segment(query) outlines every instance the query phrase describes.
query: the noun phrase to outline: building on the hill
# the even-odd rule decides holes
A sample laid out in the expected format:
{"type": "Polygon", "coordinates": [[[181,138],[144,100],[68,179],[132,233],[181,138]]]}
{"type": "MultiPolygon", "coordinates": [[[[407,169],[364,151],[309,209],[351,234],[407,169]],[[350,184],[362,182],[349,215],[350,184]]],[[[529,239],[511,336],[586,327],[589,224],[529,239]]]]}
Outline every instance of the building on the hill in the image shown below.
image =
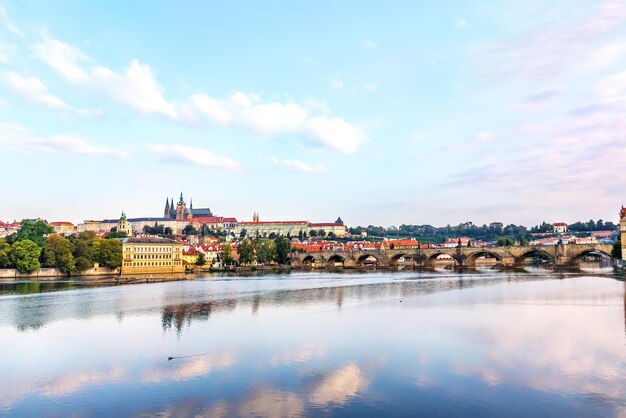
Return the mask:
{"type": "Polygon", "coordinates": [[[568,226],[566,223],[562,222],[557,222],[552,225],[553,227],[553,232],[558,234],[562,234],[567,232],[567,228],[568,226]]]}
{"type": "Polygon", "coordinates": [[[121,275],[161,274],[184,273],[182,254],[183,245],[171,239],[159,238],[137,238],[131,237],[122,239],[122,258],[121,275]]]}
{"type": "Polygon", "coordinates": [[[184,220],[190,220],[195,217],[209,217],[214,216],[209,208],[200,208],[194,209],[192,200],[191,199],[189,208],[186,207],[186,202],[184,201],[182,191],[179,200],[175,206],[174,201],[172,197],[171,202],[166,198],[166,203],[164,211],[164,219],[173,219],[181,221],[184,220]]]}
{"type": "Polygon", "coordinates": [[[133,230],[132,225],[128,220],[123,210],[119,221],[117,227],[117,231],[119,232],[123,232],[128,236],[132,236],[133,234],[133,230]]]}
{"type": "Polygon", "coordinates": [[[620,210],[619,215],[619,228],[620,238],[622,242],[622,260],[626,260],[626,209],[622,205],[622,210],[620,210]]]}
{"type": "Polygon", "coordinates": [[[19,229],[21,225],[21,223],[16,221],[12,222],[7,222],[7,223],[0,221],[0,238],[5,237],[12,234],[17,232],[19,229]]]}
{"type": "Polygon", "coordinates": [[[48,223],[49,226],[53,228],[54,232],[60,235],[66,236],[76,233],[76,226],[70,222],[62,221],[57,221],[48,223]]]}

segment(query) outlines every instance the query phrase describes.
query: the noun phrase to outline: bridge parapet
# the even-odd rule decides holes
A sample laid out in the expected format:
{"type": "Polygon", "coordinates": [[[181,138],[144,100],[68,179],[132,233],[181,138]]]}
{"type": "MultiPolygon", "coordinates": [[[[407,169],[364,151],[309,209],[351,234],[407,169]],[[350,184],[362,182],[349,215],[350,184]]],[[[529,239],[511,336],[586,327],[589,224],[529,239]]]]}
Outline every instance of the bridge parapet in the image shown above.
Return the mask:
{"type": "Polygon", "coordinates": [[[556,267],[562,266],[567,267],[576,266],[581,257],[592,252],[598,252],[610,256],[611,246],[603,244],[563,244],[556,246],[520,246],[498,247],[480,247],[405,249],[367,250],[332,251],[309,253],[293,253],[291,257],[293,267],[301,267],[306,264],[317,268],[327,266],[332,262],[333,267],[340,263],[346,268],[359,268],[372,256],[376,261],[376,265],[380,267],[396,267],[401,259],[410,261],[417,268],[434,268],[435,260],[441,255],[447,255],[453,259],[456,268],[475,268],[477,260],[482,256],[495,258],[500,266],[504,268],[522,268],[526,258],[534,255],[553,260],[556,267]]]}

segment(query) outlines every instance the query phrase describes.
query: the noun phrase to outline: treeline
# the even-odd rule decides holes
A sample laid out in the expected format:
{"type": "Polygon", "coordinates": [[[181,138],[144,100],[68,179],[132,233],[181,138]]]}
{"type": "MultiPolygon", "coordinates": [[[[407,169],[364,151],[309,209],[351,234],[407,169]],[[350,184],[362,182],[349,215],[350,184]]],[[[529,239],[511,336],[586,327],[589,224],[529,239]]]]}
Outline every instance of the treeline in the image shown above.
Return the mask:
{"type": "Polygon", "coordinates": [[[291,247],[291,241],[285,237],[279,236],[274,239],[254,239],[244,238],[238,245],[237,250],[240,265],[249,265],[255,262],[263,265],[275,262],[282,264],[286,264],[291,247]]]}
{"type": "MultiPolygon", "coordinates": [[[[592,219],[587,222],[578,222],[571,224],[567,226],[568,231],[577,232],[590,232],[594,231],[615,230],[619,227],[611,221],[605,222],[600,218],[597,222],[592,219]]],[[[544,221],[542,224],[532,227],[530,230],[531,233],[548,233],[553,231],[553,225],[544,221]]]]}
{"type": "MultiPolygon", "coordinates": [[[[468,237],[473,240],[490,241],[497,241],[501,239],[510,239],[516,241],[527,241],[531,239],[531,233],[549,233],[553,232],[552,224],[544,222],[529,229],[522,225],[511,224],[507,225],[497,222],[481,225],[477,225],[470,221],[453,226],[436,227],[431,225],[411,225],[403,224],[398,227],[393,226],[387,227],[369,225],[365,227],[350,228],[351,235],[360,235],[365,231],[369,237],[377,238],[392,237],[413,237],[432,242],[441,243],[447,238],[462,237],[468,237]]],[[[568,226],[568,231],[575,232],[587,232],[603,230],[617,230],[617,225],[612,222],[605,222],[601,219],[597,221],[592,220],[585,222],[577,222],[568,226]]]]}
{"type": "Polygon", "coordinates": [[[31,273],[42,267],[56,268],[63,273],[69,275],[82,272],[93,267],[95,262],[99,263],[101,266],[113,269],[120,267],[122,262],[122,253],[120,241],[116,239],[104,239],[97,237],[93,231],[82,232],[76,236],[64,237],[54,232],[53,228],[40,221],[23,220],[18,231],[8,236],[4,239],[0,238],[0,268],[15,268],[21,273],[31,273]]]}
{"type": "Polygon", "coordinates": [[[431,225],[411,225],[403,224],[398,227],[392,226],[387,228],[372,225],[365,227],[350,228],[350,233],[354,235],[366,232],[369,237],[413,237],[436,243],[442,243],[446,238],[459,237],[468,237],[473,240],[491,241],[495,241],[502,238],[507,238],[518,241],[523,240],[529,240],[530,234],[526,227],[521,225],[510,224],[505,226],[501,223],[492,223],[488,225],[477,226],[471,222],[466,222],[453,226],[449,225],[442,227],[435,227],[431,225]]]}

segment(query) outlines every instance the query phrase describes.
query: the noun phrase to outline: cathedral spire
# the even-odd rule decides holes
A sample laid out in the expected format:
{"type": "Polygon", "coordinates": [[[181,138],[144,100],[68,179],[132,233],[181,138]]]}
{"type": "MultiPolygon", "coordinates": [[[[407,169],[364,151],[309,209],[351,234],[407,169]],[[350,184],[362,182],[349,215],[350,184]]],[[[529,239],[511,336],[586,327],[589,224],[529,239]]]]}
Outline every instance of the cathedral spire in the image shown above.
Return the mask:
{"type": "Polygon", "coordinates": [[[184,204],[183,194],[181,190],[180,197],[179,202],[177,202],[181,205],[184,204]]]}

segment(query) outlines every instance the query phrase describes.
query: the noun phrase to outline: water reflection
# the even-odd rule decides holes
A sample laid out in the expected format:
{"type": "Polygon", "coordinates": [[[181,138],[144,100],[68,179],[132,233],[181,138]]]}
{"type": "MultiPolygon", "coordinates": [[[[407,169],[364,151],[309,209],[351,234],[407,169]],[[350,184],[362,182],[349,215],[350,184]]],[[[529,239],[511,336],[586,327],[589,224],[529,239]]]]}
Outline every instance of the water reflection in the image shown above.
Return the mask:
{"type": "Polygon", "coordinates": [[[0,374],[12,383],[0,392],[0,414],[31,416],[79,415],[96,416],[128,416],[364,416],[619,416],[626,412],[626,292],[623,283],[606,276],[483,273],[467,275],[439,274],[301,275],[183,282],[85,289],[22,295],[18,291],[0,298],[0,374]]]}

